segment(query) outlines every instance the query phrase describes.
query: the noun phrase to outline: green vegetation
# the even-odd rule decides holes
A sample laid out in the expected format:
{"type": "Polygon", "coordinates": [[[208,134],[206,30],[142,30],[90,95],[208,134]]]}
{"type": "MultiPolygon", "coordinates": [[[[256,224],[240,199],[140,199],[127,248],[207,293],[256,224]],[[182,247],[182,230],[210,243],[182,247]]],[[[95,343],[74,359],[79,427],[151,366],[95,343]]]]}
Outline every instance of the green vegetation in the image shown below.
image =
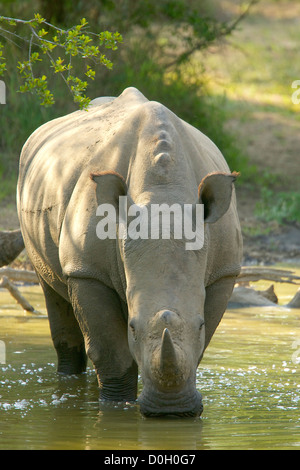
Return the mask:
{"type": "Polygon", "coordinates": [[[267,222],[274,220],[281,224],[288,222],[300,222],[300,192],[275,192],[267,188],[263,188],[261,194],[262,192],[262,197],[261,201],[257,204],[256,211],[256,215],[261,219],[267,222]]]}
{"type": "MultiPolygon", "coordinates": [[[[247,194],[251,213],[260,219],[258,224],[249,220],[250,209],[245,216],[244,228],[249,223],[249,229],[265,229],[259,224],[274,221],[278,224],[289,222],[299,222],[300,213],[299,200],[300,176],[299,152],[300,140],[299,136],[300,106],[293,103],[291,97],[295,90],[291,86],[294,80],[299,80],[300,51],[299,47],[300,35],[299,21],[300,17],[300,2],[288,0],[268,0],[258,2],[241,26],[218,51],[205,51],[204,56],[206,68],[204,75],[215,100],[226,95],[225,103],[226,125],[234,139],[236,147],[244,149],[247,156],[248,165],[254,167],[250,180],[252,191],[247,194]]],[[[236,12],[236,3],[226,1],[226,6],[232,13],[236,12]]],[[[193,61],[199,61],[201,56],[195,55],[193,61]]],[[[243,210],[240,215],[242,220],[244,215],[243,210]]]]}
{"type": "MultiPolygon", "coordinates": [[[[48,23],[39,13],[35,13],[33,19],[24,20],[8,17],[0,16],[0,24],[5,23],[5,29],[0,26],[0,32],[7,39],[11,35],[20,39],[28,46],[28,60],[23,60],[18,62],[17,68],[24,82],[19,87],[19,92],[33,92],[39,97],[41,106],[51,106],[55,103],[53,93],[49,91],[46,75],[34,77],[35,63],[43,61],[43,56],[47,58],[50,66],[56,74],[60,74],[72,95],[74,102],[78,104],[81,109],[86,109],[91,100],[84,94],[88,85],[87,81],[73,75],[73,68],[72,61],[75,56],[81,59],[92,60],[94,64],[101,64],[111,70],[113,63],[102,53],[102,48],[117,50],[117,44],[122,42],[122,36],[118,33],[113,33],[105,31],[98,34],[87,31],[88,23],[86,19],[82,18],[79,24],[66,30],[48,23]],[[30,32],[30,39],[6,28],[14,27],[20,24],[28,27],[30,32]],[[53,51],[59,49],[65,58],[55,57],[53,51]]],[[[0,76],[6,72],[6,63],[3,54],[3,44],[0,43],[0,76]]],[[[93,80],[96,72],[86,63],[85,76],[93,80]]]]}
{"type": "Polygon", "coordinates": [[[25,43],[0,29],[0,39],[5,47],[0,48],[0,72],[7,68],[5,79],[8,103],[0,108],[0,200],[14,193],[21,147],[29,135],[44,122],[87,105],[89,98],[100,96],[117,96],[128,86],[137,86],[148,98],[160,101],[181,117],[207,134],[222,151],[232,170],[240,171],[242,175],[238,182],[238,189],[250,191],[251,211],[265,220],[287,221],[298,220],[297,207],[299,184],[298,141],[299,108],[291,102],[291,82],[300,78],[295,71],[299,50],[300,31],[294,15],[300,14],[300,5],[294,1],[290,11],[285,0],[252,1],[249,16],[246,3],[242,9],[235,1],[163,0],[159,2],[136,0],[90,0],[83,2],[36,0],[30,3],[6,0],[0,14],[10,18],[23,18],[23,23],[7,25],[6,29],[28,39],[25,43]],[[97,57],[90,57],[87,48],[97,44],[97,57]],[[16,91],[36,91],[40,96],[36,97],[16,91]],[[99,60],[102,49],[104,46],[106,66],[99,60]],[[39,106],[41,101],[49,105],[55,101],[54,107],[39,106]],[[31,40],[31,54],[28,48],[31,40]],[[40,16],[33,18],[38,11],[40,16]],[[103,35],[106,30],[113,31],[103,35]]]}
{"type": "Polygon", "coordinates": [[[247,160],[224,127],[226,119],[224,98],[215,100],[209,92],[201,67],[191,66],[189,60],[197,50],[202,50],[233,31],[248,8],[226,21],[218,20],[209,9],[209,3],[183,0],[163,0],[159,2],[122,0],[118,1],[108,0],[80,2],[37,0],[29,4],[7,0],[0,19],[0,38],[4,47],[0,49],[2,70],[7,90],[7,105],[1,106],[0,125],[0,200],[14,192],[17,175],[20,150],[27,137],[40,125],[47,121],[76,109],[71,97],[83,108],[90,101],[86,94],[86,87],[89,80],[89,98],[106,95],[117,96],[128,86],[136,86],[149,98],[160,101],[184,119],[197,127],[210,137],[223,152],[233,170],[244,171],[247,160]],[[16,92],[35,92],[38,97],[16,92]],[[116,51],[116,47],[123,35],[124,41],[116,51]],[[34,18],[29,20],[15,20],[11,18],[34,18]],[[52,105],[55,100],[55,106],[45,108],[39,105],[52,105]],[[107,53],[102,55],[102,45],[107,53]],[[106,33],[107,28],[115,33],[106,33]],[[112,60],[115,66],[111,70],[112,60]]]}

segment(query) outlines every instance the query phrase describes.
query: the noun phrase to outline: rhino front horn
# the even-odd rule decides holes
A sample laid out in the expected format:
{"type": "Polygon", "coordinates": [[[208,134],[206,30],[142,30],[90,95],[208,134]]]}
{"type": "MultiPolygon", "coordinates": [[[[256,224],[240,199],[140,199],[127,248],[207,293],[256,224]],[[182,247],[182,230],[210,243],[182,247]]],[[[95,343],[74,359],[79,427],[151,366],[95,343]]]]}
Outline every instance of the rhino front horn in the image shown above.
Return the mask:
{"type": "Polygon", "coordinates": [[[160,360],[160,370],[163,375],[177,375],[179,371],[176,354],[175,347],[172,340],[169,330],[165,328],[162,335],[161,355],[160,360]]]}

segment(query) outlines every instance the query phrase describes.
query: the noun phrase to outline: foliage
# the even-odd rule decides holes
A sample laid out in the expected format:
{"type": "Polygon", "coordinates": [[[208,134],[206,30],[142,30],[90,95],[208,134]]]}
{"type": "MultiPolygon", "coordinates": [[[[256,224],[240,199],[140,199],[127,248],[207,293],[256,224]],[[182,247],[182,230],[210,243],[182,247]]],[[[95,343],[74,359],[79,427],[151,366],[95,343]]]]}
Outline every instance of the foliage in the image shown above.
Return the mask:
{"type": "Polygon", "coordinates": [[[249,166],[246,156],[237,145],[230,132],[225,129],[226,117],[226,97],[220,97],[216,98],[208,93],[206,83],[198,68],[190,66],[187,71],[187,66],[177,67],[177,71],[166,73],[164,67],[146,57],[142,58],[144,47],[135,45],[135,60],[128,64],[124,64],[123,68],[118,70],[114,85],[116,94],[120,93],[126,86],[135,86],[150,100],[157,100],[166,106],[182,119],[194,126],[210,138],[223,153],[231,169],[241,172],[243,180],[249,172],[249,166]]]}
{"type": "MultiPolygon", "coordinates": [[[[129,38],[137,33],[136,27],[143,31],[148,43],[148,54],[156,61],[166,68],[173,67],[186,62],[193,53],[207,47],[213,42],[231,33],[245,16],[251,7],[258,0],[251,0],[241,15],[231,21],[220,21],[203,13],[201,2],[182,0],[162,0],[158,3],[147,0],[89,0],[83,3],[71,2],[62,0],[57,10],[52,0],[40,0],[40,5],[47,16],[54,16],[62,22],[66,22],[66,16],[78,21],[77,13],[92,10],[94,15],[105,18],[106,23],[117,25],[117,29],[123,31],[129,38]]],[[[19,88],[20,92],[35,92],[43,106],[51,106],[54,102],[54,96],[49,87],[46,73],[35,76],[36,65],[46,59],[50,62],[50,68],[62,77],[73,97],[74,102],[81,108],[86,108],[90,100],[85,94],[89,80],[94,80],[96,73],[95,64],[103,64],[107,69],[112,69],[112,61],[102,52],[103,48],[115,51],[122,40],[121,34],[104,31],[99,34],[90,31],[88,21],[83,17],[79,23],[69,28],[62,28],[51,23],[37,12],[32,19],[26,20],[0,15],[0,35],[8,41],[22,40],[28,47],[28,59],[19,61],[17,68],[24,81],[19,88]],[[74,74],[73,65],[73,58],[79,58],[87,62],[84,77],[74,74]],[[26,27],[30,34],[17,33],[15,27],[26,27]]],[[[2,52],[3,46],[0,41],[0,76],[4,74],[6,67],[6,62],[2,52]]]]}
{"type": "MultiPolygon", "coordinates": [[[[60,74],[72,95],[74,100],[81,109],[87,107],[90,101],[85,92],[88,86],[88,82],[73,74],[72,57],[79,57],[84,60],[89,60],[96,64],[101,64],[110,69],[112,68],[112,63],[102,51],[103,47],[107,49],[116,50],[118,45],[122,40],[122,36],[118,33],[113,33],[106,31],[96,34],[87,29],[88,23],[85,18],[80,19],[80,23],[66,30],[48,23],[40,14],[36,13],[33,19],[27,20],[5,17],[0,17],[0,24],[6,24],[5,28],[0,25],[0,34],[8,40],[12,34],[28,44],[28,60],[19,61],[17,68],[23,79],[23,84],[19,87],[19,92],[35,92],[39,98],[41,105],[50,106],[54,103],[54,95],[49,91],[47,75],[34,77],[34,67],[37,62],[42,62],[46,56],[55,74],[60,74]],[[30,37],[23,37],[11,31],[7,27],[13,27],[19,24],[27,26],[30,32],[30,37]],[[55,57],[53,51],[60,50],[64,57],[55,57]]],[[[3,44],[0,43],[0,76],[4,74],[6,67],[6,62],[3,56],[3,44]]],[[[96,72],[90,65],[86,64],[85,76],[94,81],[96,72]]]]}
{"type": "Polygon", "coordinates": [[[127,39],[138,34],[147,38],[148,44],[148,53],[154,54],[154,59],[165,67],[171,67],[185,62],[195,52],[206,48],[211,44],[231,34],[248,13],[250,9],[259,0],[250,0],[244,5],[241,14],[232,20],[224,19],[227,15],[215,15],[210,0],[161,0],[157,2],[150,0],[87,0],[76,4],[77,8],[75,13],[74,2],[63,1],[58,3],[63,4],[63,11],[59,8],[59,15],[54,14],[52,0],[43,0],[43,13],[50,19],[52,15],[59,16],[61,21],[68,22],[73,15],[85,14],[89,9],[98,23],[110,24],[115,29],[121,32],[127,39]]]}
{"type": "MultiPolygon", "coordinates": [[[[14,192],[17,174],[19,156],[22,145],[30,134],[43,123],[72,111],[78,107],[77,98],[84,108],[90,99],[85,97],[88,82],[88,96],[117,96],[128,86],[136,86],[150,99],[160,101],[185,120],[200,129],[214,141],[224,154],[232,170],[241,171],[243,176],[248,172],[246,158],[235,144],[235,140],[225,128],[226,116],[226,100],[209,95],[203,76],[203,64],[197,60],[198,68],[194,69],[188,60],[198,44],[209,44],[221,37],[217,33],[226,30],[225,23],[209,18],[204,1],[192,0],[162,0],[158,2],[139,0],[88,0],[84,2],[65,0],[58,2],[51,0],[35,0],[31,3],[6,1],[7,8],[1,12],[7,19],[0,22],[0,36],[5,37],[0,53],[0,64],[6,64],[8,80],[4,77],[7,94],[7,104],[1,107],[0,120],[0,199],[14,192]],[[38,94],[38,100],[30,100],[26,94],[14,93],[20,89],[38,94]],[[106,33],[106,29],[120,32],[125,38],[121,48],[115,51],[122,37],[116,33],[106,33]],[[112,71],[108,62],[102,66],[100,57],[115,61],[112,71]],[[89,46],[96,46],[99,52],[96,60],[89,46]],[[73,95],[74,103],[65,92],[66,85],[73,95]],[[17,20],[12,17],[34,18],[30,20],[17,20]],[[32,11],[40,11],[41,15],[35,18],[32,11]],[[84,15],[88,20],[77,22],[84,15]],[[92,31],[105,31],[98,35],[92,31]],[[9,20],[17,23],[9,25],[9,20]],[[49,106],[55,100],[55,106],[49,106]],[[48,106],[39,106],[43,102],[48,106]]],[[[227,28],[233,27],[238,19],[227,23],[227,28]]]]}
{"type": "Polygon", "coordinates": [[[275,192],[270,189],[266,188],[262,188],[261,195],[261,201],[257,204],[256,211],[256,215],[265,221],[269,221],[274,220],[279,223],[290,222],[296,222],[300,223],[300,192],[275,192]]]}

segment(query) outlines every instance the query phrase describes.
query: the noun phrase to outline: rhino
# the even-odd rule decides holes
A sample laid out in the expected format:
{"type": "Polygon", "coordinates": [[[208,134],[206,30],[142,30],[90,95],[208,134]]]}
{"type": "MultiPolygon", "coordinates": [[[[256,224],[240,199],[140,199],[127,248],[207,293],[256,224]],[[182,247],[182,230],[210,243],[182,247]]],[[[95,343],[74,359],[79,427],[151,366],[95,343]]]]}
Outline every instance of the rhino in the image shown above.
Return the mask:
{"type": "MultiPolygon", "coordinates": [[[[201,395],[196,386],[197,367],[223,315],[241,267],[242,239],[236,204],[234,183],[238,173],[232,173],[221,153],[208,137],[178,117],[162,104],[149,100],[137,89],[130,87],[117,97],[104,97],[93,100],[87,111],[81,110],[53,120],[41,126],[29,138],[21,151],[17,195],[20,224],[28,255],[35,268],[44,293],[53,343],[58,356],[58,372],[64,374],[78,374],[86,370],[87,356],[93,363],[99,383],[100,400],[135,402],[138,394],[138,375],[141,375],[142,389],[137,400],[143,416],[199,416],[203,408],[201,395]],[[99,239],[96,233],[99,220],[97,210],[103,203],[118,210],[121,197],[127,197],[131,203],[148,208],[153,204],[190,204],[192,208],[202,205],[204,238],[202,249],[187,250],[185,240],[170,235],[169,239],[116,236],[99,239]]],[[[116,234],[121,229],[117,220],[116,234]]]]}

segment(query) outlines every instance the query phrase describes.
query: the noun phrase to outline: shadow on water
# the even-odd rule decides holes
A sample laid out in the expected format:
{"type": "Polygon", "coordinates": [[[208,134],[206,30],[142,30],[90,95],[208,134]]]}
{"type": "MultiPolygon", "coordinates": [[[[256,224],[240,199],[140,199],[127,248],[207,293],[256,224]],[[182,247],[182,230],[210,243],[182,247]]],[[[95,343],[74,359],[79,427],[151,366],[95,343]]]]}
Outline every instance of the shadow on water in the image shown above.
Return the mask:
{"type": "MultiPolygon", "coordinates": [[[[203,397],[204,411],[201,418],[142,418],[137,404],[118,404],[98,403],[98,389],[94,372],[90,362],[86,373],[79,376],[64,377],[56,374],[56,356],[51,342],[47,318],[24,315],[5,292],[0,292],[0,339],[5,345],[5,361],[0,362],[0,449],[63,449],[148,450],[245,449],[300,449],[300,386],[299,382],[300,336],[299,330],[300,310],[256,308],[227,311],[206,353],[197,373],[197,385],[203,397]]],[[[45,312],[43,298],[38,288],[25,288],[29,302],[31,294],[41,313],[45,312]]],[[[294,286],[280,286],[280,298],[293,297],[294,286]]]]}

